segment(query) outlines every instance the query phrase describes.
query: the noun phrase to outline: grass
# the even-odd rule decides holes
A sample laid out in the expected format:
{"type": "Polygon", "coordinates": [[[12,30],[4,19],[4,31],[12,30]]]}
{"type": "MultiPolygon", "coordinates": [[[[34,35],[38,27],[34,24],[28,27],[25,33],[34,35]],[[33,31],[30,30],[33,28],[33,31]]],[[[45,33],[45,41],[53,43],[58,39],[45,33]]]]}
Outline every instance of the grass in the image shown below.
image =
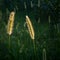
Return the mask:
{"type": "Polygon", "coordinates": [[[35,42],[36,46],[35,44],[36,48],[36,56],[34,53],[33,43],[32,40],[29,35],[28,30],[26,26],[24,28],[25,18],[25,12],[23,13],[16,13],[15,18],[14,26],[12,35],[10,37],[10,43],[11,47],[9,50],[8,45],[8,43],[9,37],[7,33],[6,32],[6,24],[4,24],[3,20],[0,24],[0,60],[42,60],[43,58],[42,54],[43,56],[43,48],[47,49],[46,50],[46,52],[47,60],[54,60],[55,58],[58,59],[59,58],[60,54],[60,50],[59,52],[60,48],[58,47],[60,44],[59,45],[60,40],[60,31],[59,34],[57,33],[56,39],[52,40],[54,39],[50,38],[49,24],[45,22],[46,23],[39,23],[39,24],[34,20],[34,16],[31,12],[29,15],[31,19],[32,23],[34,27],[35,33],[35,42]],[[58,55],[59,53],[59,56],[58,55]]]}

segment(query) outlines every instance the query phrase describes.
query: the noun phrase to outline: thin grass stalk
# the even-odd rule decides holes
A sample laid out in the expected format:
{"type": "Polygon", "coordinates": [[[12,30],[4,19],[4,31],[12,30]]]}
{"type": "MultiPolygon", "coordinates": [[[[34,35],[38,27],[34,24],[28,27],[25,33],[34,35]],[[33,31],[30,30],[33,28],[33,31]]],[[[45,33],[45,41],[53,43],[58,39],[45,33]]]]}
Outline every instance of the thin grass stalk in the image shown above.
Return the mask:
{"type": "Polygon", "coordinates": [[[9,37],[8,47],[10,50],[10,34],[9,37]]]}
{"type": "Polygon", "coordinates": [[[35,37],[35,33],[31,22],[29,17],[27,15],[26,17],[26,21],[28,29],[30,36],[33,41],[34,53],[35,57],[36,55],[36,51],[35,40],[34,41],[35,37]]]}
{"type": "Polygon", "coordinates": [[[46,50],[47,49],[43,48],[43,60],[47,60],[46,57],[46,50]]]}
{"type": "Polygon", "coordinates": [[[36,47],[34,39],[33,42],[34,52],[35,58],[36,56],[36,47]]]}

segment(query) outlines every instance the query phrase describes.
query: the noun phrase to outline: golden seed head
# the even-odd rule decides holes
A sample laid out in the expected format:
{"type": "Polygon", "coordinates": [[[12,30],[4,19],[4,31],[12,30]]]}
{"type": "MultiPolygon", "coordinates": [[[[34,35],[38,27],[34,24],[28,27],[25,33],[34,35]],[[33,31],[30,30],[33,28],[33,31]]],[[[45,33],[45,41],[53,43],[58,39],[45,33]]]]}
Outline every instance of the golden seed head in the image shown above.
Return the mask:
{"type": "Polygon", "coordinates": [[[35,39],[35,35],[33,27],[31,22],[28,16],[26,16],[26,21],[27,25],[30,35],[33,40],[35,39]]]}
{"type": "Polygon", "coordinates": [[[14,18],[15,12],[11,12],[9,18],[7,28],[7,32],[10,36],[12,33],[14,22],[14,18]]]}

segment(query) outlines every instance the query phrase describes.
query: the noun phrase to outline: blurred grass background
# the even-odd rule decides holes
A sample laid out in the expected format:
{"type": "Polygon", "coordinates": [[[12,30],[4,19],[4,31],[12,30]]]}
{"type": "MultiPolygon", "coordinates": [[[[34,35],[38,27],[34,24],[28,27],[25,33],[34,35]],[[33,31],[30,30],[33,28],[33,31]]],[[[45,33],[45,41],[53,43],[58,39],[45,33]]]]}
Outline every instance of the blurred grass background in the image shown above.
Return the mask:
{"type": "MultiPolygon", "coordinates": [[[[50,25],[46,22],[42,24],[43,23],[37,23],[35,19],[34,21],[34,17],[33,14],[30,13],[30,16],[29,16],[32,22],[34,30],[35,30],[35,37],[36,51],[36,57],[34,54],[33,42],[31,38],[30,37],[28,30],[26,26],[24,26],[25,22],[25,16],[24,12],[20,13],[19,11],[17,14],[16,12],[14,26],[12,35],[10,37],[10,48],[8,47],[9,43],[9,36],[6,32],[6,25],[8,25],[3,23],[5,22],[1,22],[0,25],[0,59],[3,60],[42,60],[43,58],[43,50],[45,47],[46,51],[46,56],[47,60],[60,59],[59,55],[60,57],[60,47],[59,49],[60,43],[59,44],[60,40],[60,31],[59,33],[55,32],[54,36],[52,39],[50,36],[51,31],[50,33],[50,26],[49,28],[50,25]]],[[[57,30],[56,28],[54,31],[57,30]]]]}
{"type": "MultiPolygon", "coordinates": [[[[7,18],[7,21],[5,20],[6,16],[4,14],[2,19],[1,20],[1,15],[0,16],[0,60],[60,60],[60,23],[49,23],[49,19],[45,19],[46,15],[45,17],[45,14],[48,16],[46,13],[48,13],[48,11],[43,9],[42,8],[41,6],[41,8],[40,12],[41,10],[41,16],[39,17],[42,17],[40,21],[41,22],[36,21],[35,14],[36,10],[35,12],[33,9],[30,11],[26,10],[22,11],[24,10],[20,11],[16,11],[14,25],[13,32],[11,36],[10,37],[10,49],[9,46],[9,36],[6,31],[6,27],[8,22],[7,22],[8,20],[7,18]],[[27,14],[30,18],[35,32],[35,40],[34,38],[35,44],[35,46],[36,50],[35,48],[36,53],[35,55],[34,50],[33,41],[30,36],[26,25],[25,26],[25,22],[26,24],[25,17],[27,14]],[[45,49],[45,51],[42,50],[45,49]],[[5,16],[5,18],[3,17],[5,16]],[[43,10],[43,13],[42,11],[43,10]]],[[[55,12],[52,12],[51,15],[51,21],[53,20],[53,22],[57,22],[54,20],[53,19],[55,19],[54,13],[55,12]],[[54,17],[52,17],[53,15],[54,17]]],[[[55,10],[52,9],[52,11],[55,11],[55,10]]],[[[14,2],[15,4],[17,0],[14,2]]],[[[56,17],[58,17],[57,15],[56,17]]],[[[0,13],[1,14],[1,12],[0,13]]]]}

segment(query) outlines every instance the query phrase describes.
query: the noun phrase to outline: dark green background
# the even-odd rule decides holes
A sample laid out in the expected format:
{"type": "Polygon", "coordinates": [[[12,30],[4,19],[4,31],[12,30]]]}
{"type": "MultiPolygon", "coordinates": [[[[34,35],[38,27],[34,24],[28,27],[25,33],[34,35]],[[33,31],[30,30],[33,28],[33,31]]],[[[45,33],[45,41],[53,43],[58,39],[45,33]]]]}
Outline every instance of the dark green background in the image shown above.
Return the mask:
{"type": "Polygon", "coordinates": [[[30,5],[30,1],[32,1],[32,0],[10,0],[12,1],[8,0],[0,0],[0,60],[43,60],[43,52],[45,55],[46,52],[46,60],[60,60],[60,23],[59,10],[60,12],[59,7],[60,9],[59,5],[59,3],[60,5],[59,0],[40,0],[40,7],[37,7],[37,0],[34,0],[33,1],[34,7],[32,9],[30,5]],[[11,11],[15,11],[16,12],[15,17],[13,32],[11,36],[10,37],[10,49],[9,46],[9,36],[6,31],[6,27],[8,22],[8,18],[11,11]],[[31,38],[29,34],[28,29],[26,25],[24,27],[24,25],[26,21],[25,16],[28,15],[31,20],[35,33],[35,40],[34,38],[35,44],[35,54],[34,51],[33,40],[31,38]],[[23,4],[24,2],[24,1],[26,2],[27,8],[28,9],[25,9],[23,4]],[[44,47],[46,51],[45,52],[45,53],[43,51],[44,47]],[[50,24],[49,21],[49,15],[50,17],[50,24]],[[40,20],[37,19],[41,18],[40,19],[40,20]],[[17,9],[16,7],[17,5],[17,9]],[[41,22],[38,22],[39,21],[41,22]]]}

